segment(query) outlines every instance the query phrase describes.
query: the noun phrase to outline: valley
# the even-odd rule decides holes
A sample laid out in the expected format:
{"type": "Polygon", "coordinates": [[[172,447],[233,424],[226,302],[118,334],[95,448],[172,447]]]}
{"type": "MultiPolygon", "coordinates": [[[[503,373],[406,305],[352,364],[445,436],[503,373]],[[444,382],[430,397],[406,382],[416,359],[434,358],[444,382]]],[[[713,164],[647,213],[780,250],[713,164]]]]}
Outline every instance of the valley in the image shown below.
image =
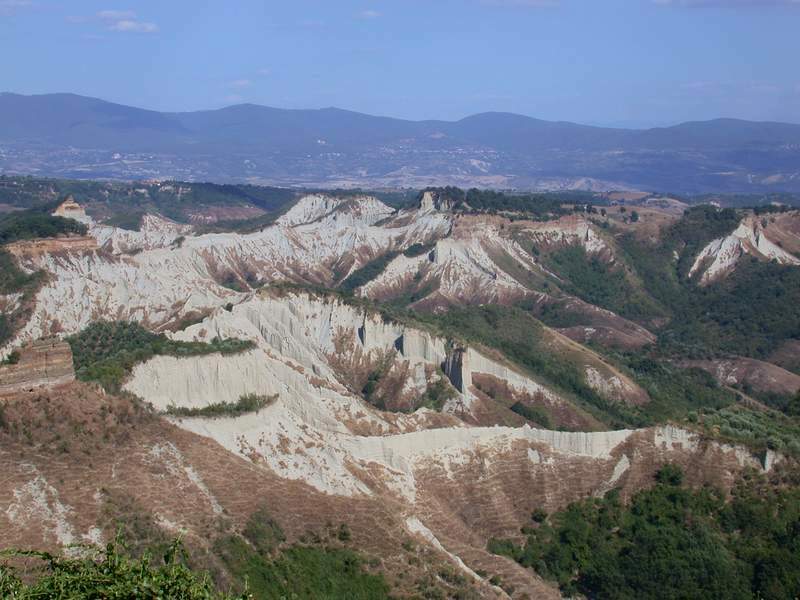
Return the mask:
{"type": "MultiPolygon", "coordinates": [[[[371,193],[151,182],[136,184],[34,180],[7,184],[9,211],[0,215],[3,275],[0,281],[0,460],[5,479],[0,491],[0,548],[34,548],[80,556],[72,544],[107,544],[120,533],[133,554],[182,538],[191,569],[209,573],[216,590],[242,593],[245,579],[256,597],[544,598],[609,589],[589,559],[557,557],[551,537],[599,511],[614,515],[602,554],[626,585],[637,586],[618,552],[631,520],[621,509],[656,497],[678,531],[688,514],[712,533],[687,535],[684,549],[723,574],[741,570],[736,590],[778,599],[795,581],[774,565],[781,550],[776,540],[794,525],[800,443],[800,372],[794,358],[800,326],[800,210],[772,201],[745,207],[734,198],[714,204],[646,194],[531,195],[446,188],[371,193]],[[753,553],[732,554],[736,536],[721,515],[756,487],[785,512],[773,537],[751,531],[753,553]]],[[[638,551],[654,541],[644,536],[628,542],[638,551]]],[[[674,566],[682,549],[671,549],[664,574],[674,566]]],[[[719,589],[717,579],[702,584],[708,593],[719,589]]]]}

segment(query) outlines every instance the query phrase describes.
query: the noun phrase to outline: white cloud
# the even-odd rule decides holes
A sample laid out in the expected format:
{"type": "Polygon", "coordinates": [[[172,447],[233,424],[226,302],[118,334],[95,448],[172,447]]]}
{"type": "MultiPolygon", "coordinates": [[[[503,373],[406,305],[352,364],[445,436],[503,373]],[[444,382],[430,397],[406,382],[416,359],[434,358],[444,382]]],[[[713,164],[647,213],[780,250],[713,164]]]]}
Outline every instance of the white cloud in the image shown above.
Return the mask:
{"type": "Polygon", "coordinates": [[[257,71],[257,74],[261,76],[268,76],[272,74],[272,70],[269,68],[262,68],[257,71]]]}
{"type": "Polygon", "coordinates": [[[252,81],[249,79],[239,79],[228,82],[228,86],[236,88],[244,88],[248,87],[252,85],[252,81]]]}
{"type": "Polygon", "coordinates": [[[359,17],[365,19],[374,19],[380,17],[381,13],[375,10],[369,9],[361,11],[358,15],[359,17]]]}
{"type": "Polygon", "coordinates": [[[158,31],[158,27],[155,23],[138,20],[135,12],[130,10],[104,10],[97,13],[97,17],[106,24],[106,28],[111,31],[137,33],[154,33],[158,31]]]}
{"type": "Polygon", "coordinates": [[[128,10],[121,11],[119,10],[105,10],[97,12],[97,17],[103,20],[109,21],[128,20],[132,20],[136,18],[136,13],[132,11],[128,10]]]}
{"type": "Polygon", "coordinates": [[[120,20],[109,25],[109,29],[112,31],[124,32],[147,33],[154,33],[158,31],[158,26],[154,23],[131,20],[120,20]]]}

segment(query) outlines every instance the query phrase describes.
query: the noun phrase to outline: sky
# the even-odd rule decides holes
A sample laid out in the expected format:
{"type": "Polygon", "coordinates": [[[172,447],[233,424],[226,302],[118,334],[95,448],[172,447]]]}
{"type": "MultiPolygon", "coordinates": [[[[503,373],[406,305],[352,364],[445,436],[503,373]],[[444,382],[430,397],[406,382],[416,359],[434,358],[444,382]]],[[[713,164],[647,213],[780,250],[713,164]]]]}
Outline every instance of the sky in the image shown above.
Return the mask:
{"type": "Polygon", "coordinates": [[[303,0],[281,1],[233,0],[100,0],[0,0],[0,91],[29,94],[71,92],[140,107],[166,111],[200,110],[247,102],[286,108],[319,108],[333,106],[367,113],[413,119],[456,119],[484,111],[510,111],[539,118],[604,125],[642,127],[721,117],[800,122],[800,0],[303,0]]]}

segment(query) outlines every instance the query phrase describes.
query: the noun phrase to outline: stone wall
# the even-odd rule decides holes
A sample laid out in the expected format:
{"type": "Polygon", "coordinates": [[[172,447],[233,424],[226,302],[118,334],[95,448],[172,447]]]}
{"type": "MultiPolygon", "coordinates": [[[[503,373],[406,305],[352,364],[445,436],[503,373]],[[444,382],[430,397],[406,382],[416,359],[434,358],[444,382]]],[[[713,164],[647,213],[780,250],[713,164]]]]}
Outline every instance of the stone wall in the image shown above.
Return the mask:
{"type": "Polygon", "coordinates": [[[19,350],[19,359],[16,364],[0,365],[0,395],[6,395],[30,390],[41,386],[50,387],[75,380],[72,354],[69,344],[63,341],[52,339],[48,339],[35,342],[19,350]]]}

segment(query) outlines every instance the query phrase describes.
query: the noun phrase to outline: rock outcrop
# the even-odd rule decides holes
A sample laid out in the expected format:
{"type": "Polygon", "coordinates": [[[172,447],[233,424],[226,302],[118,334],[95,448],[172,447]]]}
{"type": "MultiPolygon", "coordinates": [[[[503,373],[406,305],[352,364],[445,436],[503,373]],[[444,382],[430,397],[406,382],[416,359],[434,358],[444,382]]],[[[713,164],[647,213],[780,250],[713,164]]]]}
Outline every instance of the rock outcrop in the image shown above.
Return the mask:
{"type": "Polygon", "coordinates": [[[92,224],[92,219],[86,213],[83,207],[75,200],[73,196],[69,195],[55,210],[52,214],[60,217],[73,219],[85,224],[92,224]]]}
{"type": "Polygon", "coordinates": [[[797,231],[797,222],[800,218],[800,213],[792,212],[780,216],[780,221],[773,218],[774,224],[767,218],[761,218],[756,215],[749,215],[742,220],[739,225],[730,235],[713,241],[706,245],[696,258],[689,273],[690,276],[699,276],[700,284],[706,284],[724,277],[733,271],[740,259],[746,255],[787,265],[800,265],[800,258],[783,247],[795,249],[800,245],[800,236],[797,231]]]}
{"type": "Polygon", "coordinates": [[[49,339],[35,342],[17,351],[17,362],[0,366],[0,395],[8,395],[44,387],[51,387],[73,381],[75,377],[72,354],[69,344],[63,341],[49,339]]]}

